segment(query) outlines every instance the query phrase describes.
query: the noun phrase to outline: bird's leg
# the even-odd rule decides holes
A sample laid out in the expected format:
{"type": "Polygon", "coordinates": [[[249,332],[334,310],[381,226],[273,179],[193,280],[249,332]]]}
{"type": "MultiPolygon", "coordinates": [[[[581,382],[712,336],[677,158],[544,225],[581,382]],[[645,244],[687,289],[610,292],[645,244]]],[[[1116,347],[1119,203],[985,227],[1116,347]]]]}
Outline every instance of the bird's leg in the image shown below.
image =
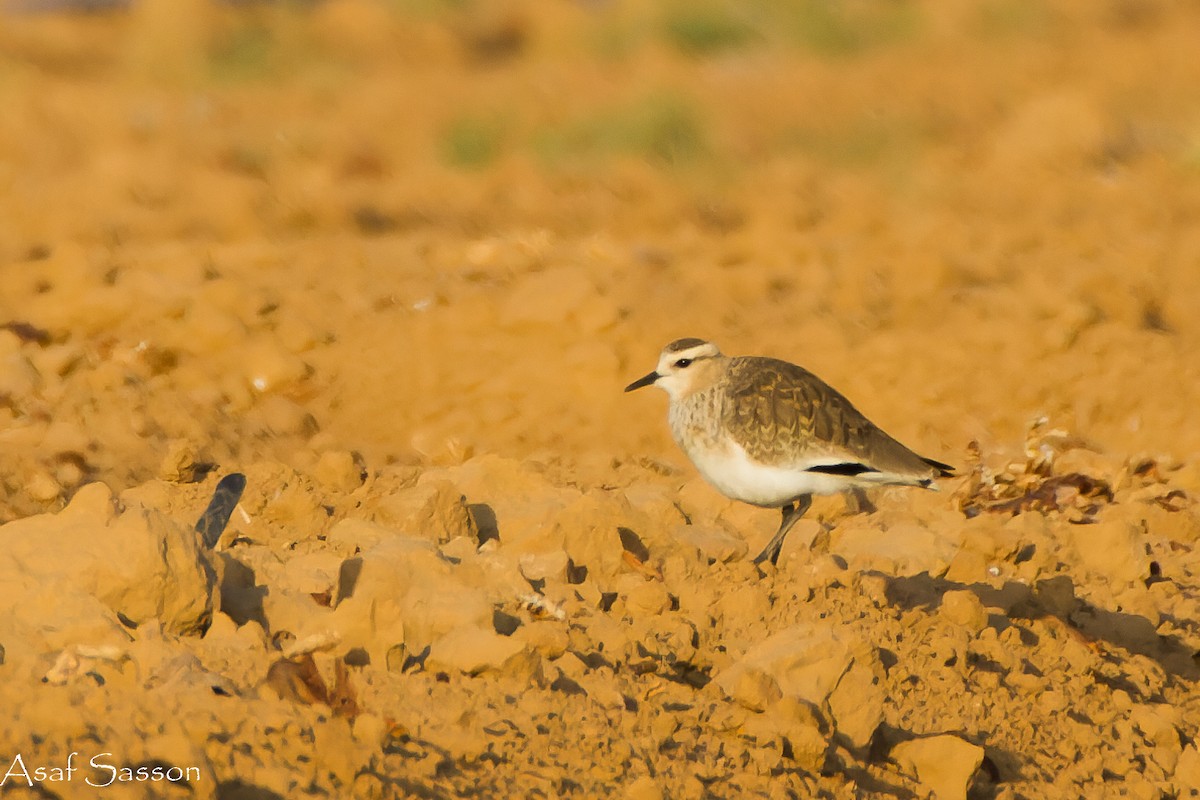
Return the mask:
{"type": "Polygon", "coordinates": [[[755,565],[769,560],[772,564],[776,564],[784,540],[791,527],[796,523],[811,506],[812,500],[811,495],[803,495],[794,503],[790,503],[782,508],[782,518],[780,528],[760,554],[754,560],[755,565]]]}
{"type": "Polygon", "coordinates": [[[851,514],[867,514],[874,513],[877,509],[867,496],[865,491],[862,488],[856,487],[844,492],[845,496],[847,511],[851,514]]]}

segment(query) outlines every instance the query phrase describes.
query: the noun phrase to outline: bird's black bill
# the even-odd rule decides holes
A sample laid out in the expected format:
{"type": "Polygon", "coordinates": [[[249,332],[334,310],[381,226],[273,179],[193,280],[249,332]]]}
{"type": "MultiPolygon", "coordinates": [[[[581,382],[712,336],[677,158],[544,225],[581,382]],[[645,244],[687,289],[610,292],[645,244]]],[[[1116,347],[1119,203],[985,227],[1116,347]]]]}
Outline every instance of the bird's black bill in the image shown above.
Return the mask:
{"type": "Polygon", "coordinates": [[[655,383],[661,376],[656,372],[652,372],[633,382],[626,387],[624,391],[627,392],[635,390],[655,383]]]}

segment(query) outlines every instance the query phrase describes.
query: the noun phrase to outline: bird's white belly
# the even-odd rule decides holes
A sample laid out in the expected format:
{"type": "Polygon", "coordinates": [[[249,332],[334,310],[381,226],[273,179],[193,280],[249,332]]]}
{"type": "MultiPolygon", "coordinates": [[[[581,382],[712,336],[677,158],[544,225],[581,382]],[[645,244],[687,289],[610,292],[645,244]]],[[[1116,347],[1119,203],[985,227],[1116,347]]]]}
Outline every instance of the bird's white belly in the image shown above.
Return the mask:
{"type": "Polygon", "coordinates": [[[801,466],[777,466],[762,464],[751,459],[743,448],[731,440],[726,439],[721,446],[713,448],[696,448],[688,451],[689,456],[703,477],[723,494],[733,499],[764,507],[782,506],[806,494],[834,494],[852,487],[856,483],[845,476],[808,472],[801,466]]]}

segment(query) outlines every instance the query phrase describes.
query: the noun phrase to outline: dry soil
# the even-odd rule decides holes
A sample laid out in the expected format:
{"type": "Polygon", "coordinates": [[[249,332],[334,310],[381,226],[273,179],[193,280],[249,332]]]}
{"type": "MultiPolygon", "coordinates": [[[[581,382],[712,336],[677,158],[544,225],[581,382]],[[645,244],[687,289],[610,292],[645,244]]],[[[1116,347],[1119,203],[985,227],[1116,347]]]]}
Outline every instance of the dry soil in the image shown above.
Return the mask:
{"type": "Polygon", "coordinates": [[[9,774],[13,797],[301,797],[954,798],[1196,797],[1200,786],[1200,424],[1200,58],[1200,5],[1151,0],[774,3],[505,2],[139,3],[104,11],[37,13],[11,0],[0,26],[0,765],[47,769],[35,787],[9,774]],[[960,470],[939,492],[881,490],[875,514],[850,514],[840,498],[819,499],[772,569],[748,563],[777,525],[777,512],[732,504],[703,483],[667,435],[664,395],[620,392],[677,336],[712,338],[728,352],[775,355],[812,368],[903,442],[960,470]],[[213,552],[191,531],[222,475],[244,473],[247,491],[213,552]],[[85,764],[95,755],[116,770],[195,768],[187,784],[120,780],[85,764]],[[50,781],[75,751],[73,780],[50,781]]]}

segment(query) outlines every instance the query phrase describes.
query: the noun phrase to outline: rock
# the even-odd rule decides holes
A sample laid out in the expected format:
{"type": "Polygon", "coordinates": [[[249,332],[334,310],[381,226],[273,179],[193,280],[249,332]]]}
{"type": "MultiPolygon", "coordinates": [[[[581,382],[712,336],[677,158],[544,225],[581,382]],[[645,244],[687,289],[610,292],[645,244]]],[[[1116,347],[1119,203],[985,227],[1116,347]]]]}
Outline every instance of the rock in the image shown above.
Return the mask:
{"type": "Polygon", "coordinates": [[[978,551],[964,548],[955,555],[943,576],[946,580],[957,583],[968,584],[981,582],[986,580],[988,576],[988,570],[994,565],[978,551]]]}
{"type": "Polygon", "coordinates": [[[488,670],[503,671],[509,663],[526,652],[526,644],[521,640],[500,635],[491,630],[478,627],[459,627],[442,636],[432,643],[426,666],[430,670],[454,670],[470,675],[476,675],[488,670]]]}
{"type": "Polygon", "coordinates": [[[175,439],[168,443],[167,451],[164,455],[158,469],[158,477],[162,480],[174,483],[183,482],[191,482],[197,479],[198,465],[203,459],[200,455],[198,445],[186,439],[175,439]]]}
{"type": "Polygon", "coordinates": [[[882,668],[872,649],[863,643],[856,650],[853,661],[828,698],[829,707],[835,721],[837,733],[845,738],[853,748],[863,751],[868,747],[875,732],[883,720],[886,696],[882,686],[882,668]]]}
{"type": "Polygon", "coordinates": [[[645,532],[639,531],[649,548],[660,548],[666,551],[679,545],[672,535],[676,528],[685,523],[686,519],[676,504],[674,493],[662,486],[647,484],[636,484],[624,489],[622,493],[631,507],[643,515],[650,525],[645,532]]]}
{"type": "Polygon", "coordinates": [[[943,594],[939,610],[939,614],[945,619],[953,624],[964,627],[975,635],[988,625],[988,614],[976,594],[968,590],[952,590],[943,594]]]}
{"type": "Polygon", "coordinates": [[[716,684],[732,698],[743,693],[747,674],[754,683],[760,674],[769,677],[776,682],[782,695],[801,699],[819,707],[823,706],[853,662],[860,643],[830,626],[799,624],[781,631],[748,650],[741,658],[716,676],[716,684]]]}
{"type": "Polygon", "coordinates": [[[733,676],[728,677],[720,684],[726,695],[751,711],[762,712],[778,701],[784,696],[778,683],[773,676],[757,668],[750,667],[739,671],[733,676]]]}
{"type": "Polygon", "coordinates": [[[748,554],[748,544],[744,539],[731,533],[719,526],[711,524],[698,524],[696,525],[677,525],[674,529],[674,536],[681,544],[694,547],[710,560],[723,563],[743,558],[748,554]]]}
{"type": "Polygon", "coordinates": [[[314,468],[314,478],[325,488],[349,494],[363,484],[364,470],[358,458],[352,452],[340,450],[332,450],[321,453],[314,468]]]}
{"type": "MultiPolygon", "coordinates": [[[[322,502],[322,493],[314,487],[312,480],[286,464],[279,462],[257,462],[246,469],[247,485],[257,489],[242,496],[240,505],[253,521],[252,529],[245,531],[247,537],[258,543],[269,543],[279,548],[289,548],[302,541],[314,541],[329,531],[329,516],[322,502]]],[[[274,398],[286,403],[285,398],[274,398]]]]}
{"type": "Polygon", "coordinates": [[[384,525],[355,518],[345,518],[333,525],[326,537],[326,542],[338,552],[346,556],[373,548],[386,540],[400,535],[396,529],[384,525]]]}
{"type": "Polygon", "coordinates": [[[354,738],[350,724],[343,720],[338,720],[330,724],[314,727],[314,753],[322,770],[328,774],[335,776],[340,785],[349,785],[354,779],[355,773],[368,765],[371,751],[376,747],[363,747],[354,738]]]}
{"type": "Polygon", "coordinates": [[[646,579],[636,576],[640,579],[625,594],[625,604],[627,609],[636,616],[655,616],[669,609],[671,605],[670,596],[662,581],[646,579]]]}
{"type": "Polygon", "coordinates": [[[485,455],[470,459],[459,466],[428,472],[420,476],[417,486],[443,479],[455,486],[467,499],[468,507],[478,525],[480,538],[499,538],[501,545],[519,554],[564,550],[564,529],[554,522],[562,510],[583,496],[579,490],[554,486],[538,471],[526,463],[493,455],[485,455]]]}
{"type": "Polygon", "coordinates": [[[674,499],[679,509],[692,524],[715,524],[723,512],[732,507],[735,503],[722,495],[700,477],[692,477],[679,488],[675,495],[674,499]]]}
{"type": "Polygon", "coordinates": [[[626,788],[624,794],[625,800],[661,800],[664,796],[661,789],[652,777],[644,775],[632,781],[626,788]]]}
{"type": "MultiPolygon", "coordinates": [[[[626,698],[611,679],[595,672],[589,672],[576,676],[575,680],[584,691],[590,700],[596,703],[603,708],[618,711],[624,711],[626,707],[626,698]]],[[[559,664],[569,659],[563,659],[559,664]]]]}
{"type": "Polygon", "coordinates": [[[458,628],[491,627],[493,607],[484,590],[460,581],[447,561],[441,558],[431,542],[416,537],[393,536],[358,556],[345,560],[340,569],[334,612],[328,623],[341,633],[345,647],[364,647],[375,664],[385,664],[388,650],[402,641],[410,653],[418,653],[445,634],[458,628]]]}
{"type": "Polygon", "coordinates": [[[1145,531],[1152,537],[1180,543],[1194,543],[1200,539],[1200,516],[1197,512],[1197,506],[1171,511],[1158,504],[1150,504],[1139,510],[1144,520],[1145,531]]]}
{"type": "Polygon", "coordinates": [[[461,574],[464,582],[482,588],[488,595],[492,602],[499,604],[507,603],[530,593],[529,579],[522,575],[519,560],[522,556],[503,550],[489,551],[485,549],[478,551],[471,559],[466,559],[455,568],[456,572],[461,574]]]}
{"type": "Polygon", "coordinates": [[[80,592],[94,598],[136,624],[155,619],[169,632],[182,635],[201,633],[212,618],[216,576],[196,532],[156,511],[135,507],[118,514],[111,491],[104,484],[96,483],[84,485],[61,513],[28,517],[0,526],[0,573],[22,574],[66,593],[80,592]],[[53,558],[48,547],[47,542],[53,542],[53,558]]]}
{"type": "Polygon", "coordinates": [[[634,647],[640,655],[656,659],[666,664],[675,665],[687,664],[700,669],[706,665],[707,651],[697,647],[699,637],[696,626],[679,613],[666,612],[656,615],[634,619],[629,631],[634,635],[634,647]]]}
{"type": "Polygon", "coordinates": [[[326,551],[315,551],[294,556],[285,562],[283,570],[283,583],[287,588],[308,594],[318,594],[333,590],[336,586],[342,561],[337,555],[326,551]]]}
{"type": "Polygon", "coordinates": [[[858,581],[860,590],[863,596],[869,598],[874,605],[878,608],[886,607],[889,603],[888,590],[890,582],[888,578],[877,573],[859,575],[858,581]]]}
{"type": "Polygon", "coordinates": [[[54,477],[47,471],[39,469],[34,471],[26,480],[23,488],[26,495],[42,504],[48,504],[58,499],[62,492],[62,487],[54,477]]]}
{"type": "Polygon", "coordinates": [[[824,766],[829,743],[824,733],[821,718],[811,705],[792,697],[783,697],[768,708],[766,717],[791,748],[793,761],[805,771],[815,774],[819,773],[824,766]]]}
{"type": "Polygon", "coordinates": [[[1200,750],[1194,742],[1183,749],[1177,761],[1174,773],[1174,784],[1181,789],[1189,789],[1200,786],[1200,750]]]}
{"type": "Polygon", "coordinates": [[[1095,524],[1066,526],[1066,530],[1083,566],[1091,572],[1103,577],[1113,585],[1114,592],[1122,585],[1133,584],[1149,577],[1149,560],[1145,547],[1145,535],[1138,525],[1130,521],[1118,518],[1101,517],[1095,524]]]}
{"type": "Polygon", "coordinates": [[[439,551],[444,557],[453,562],[461,562],[475,559],[479,554],[479,544],[475,539],[463,536],[454,538],[439,547],[439,551]]]}
{"type": "Polygon", "coordinates": [[[959,549],[958,537],[917,524],[898,524],[885,529],[881,527],[876,515],[847,517],[831,534],[830,552],[842,556],[850,567],[859,571],[879,570],[888,574],[914,574],[924,571],[936,576],[945,573],[959,549]]]}
{"type": "Polygon", "coordinates": [[[1059,475],[1078,473],[1103,480],[1112,485],[1123,466],[1122,461],[1084,447],[1072,447],[1057,455],[1054,460],[1054,472],[1059,475]]]}
{"type": "Polygon", "coordinates": [[[566,577],[568,565],[570,558],[564,550],[554,550],[540,553],[523,553],[517,558],[521,575],[528,581],[546,580],[563,581],[566,577]]]}
{"type": "Polygon", "coordinates": [[[1176,708],[1166,704],[1137,704],[1130,711],[1130,718],[1136,728],[1153,747],[1152,758],[1162,766],[1168,774],[1175,769],[1182,753],[1180,733],[1184,726],[1181,714],[1176,708]]]}
{"type": "Polygon", "coordinates": [[[548,660],[553,660],[562,656],[566,651],[569,644],[569,635],[563,623],[553,620],[535,620],[530,622],[523,624],[514,631],[511,638],[525,643],[528,648],[536,652],[548,660]]]}
{"type": "Polygon", "coordinates": [[[362,746],[372,749],[377,749],[384,741],[388,728],[387,722],[381,717],[376,714],[368,712],[359,715],[352,721],[352,731],[354,739],[362,746]]]}
{"type": "Polygon", "coordinates": [[[785,539],[779,555],[778,562],[783,563],[795,556],[803,558],[809,558],[809,554],[815,549],[821,551],[820,543],[828,536],[825,526],[817,519],[801,519],[795,523],[785,539]]]}
{"type": "Polygon", "coordinates": [[[553,525],[563,541],[563,547],[576,565],[586,566],[593,575],[612,576],[627,569],[624,559],[625,550],[618,529],[622,527],[641,527],[631,520],[636,514],[622,494],[600,490],[591,490],[570,503],[555,516],[553,525]]]}
{"type": "MultiPolygon", "coordinates": [[[[709,605],[707,611],[729,628],[740,628],[757,627],[766,614],[770,612],[771,603],[765,592],[720,592],[709,605]]],[[[735,568],[748,565],[753,569],[758,569],[746,561],[735,561],[730,566],[735,568]]]]}
{"type": "Polygon", "coordinates": [[[477,531],[463,494],[452,482],[445,480],[429,480],[410,487],[393,492],[378,500],[374,508],[374,521],[405,535],[423,537],[435,542],[445,542],[460,536],[477,537],[477,531]]]}
{"type": "Polygon", "coordinates": [[[903,769],[916,777],[920,784],[933,793],[936,800],[965,800],[972,779],[982,762],[984,755],[984,749],[953,735],[944,734],[915,739],[897,744],[891,751],[891,758],[903,769]]]}

